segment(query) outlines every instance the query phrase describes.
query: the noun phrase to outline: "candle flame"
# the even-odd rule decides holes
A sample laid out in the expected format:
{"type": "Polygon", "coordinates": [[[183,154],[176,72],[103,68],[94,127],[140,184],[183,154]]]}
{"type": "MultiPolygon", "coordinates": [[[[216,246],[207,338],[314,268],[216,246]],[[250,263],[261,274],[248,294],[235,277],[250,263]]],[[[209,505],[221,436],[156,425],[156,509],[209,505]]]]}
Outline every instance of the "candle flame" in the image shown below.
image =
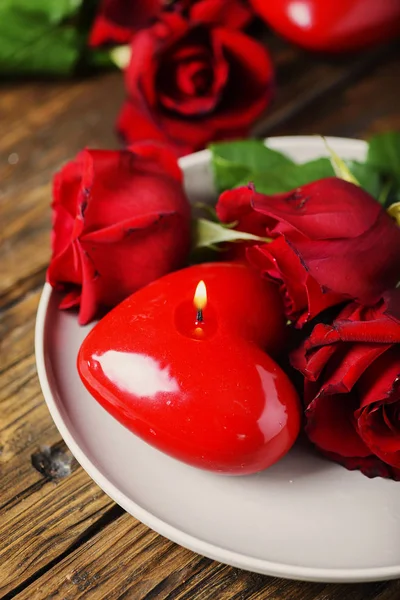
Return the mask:
{"type": "Polygon", "coordinates": [[[195,307],[198,311],[202,310],[206,307],[207,303],[207,292],[205,284],[203,280],[201,280],[198,284],[195,293],[193,302],[195,307]]]}

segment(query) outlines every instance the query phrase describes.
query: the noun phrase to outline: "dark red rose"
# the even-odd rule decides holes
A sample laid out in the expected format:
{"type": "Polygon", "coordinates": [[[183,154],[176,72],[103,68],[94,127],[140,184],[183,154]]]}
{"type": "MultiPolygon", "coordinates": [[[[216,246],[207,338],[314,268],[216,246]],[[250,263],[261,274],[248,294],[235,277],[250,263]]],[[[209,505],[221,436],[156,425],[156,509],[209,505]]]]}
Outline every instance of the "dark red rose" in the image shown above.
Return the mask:
{"type": "Polygon", "coordinates": [[[231,29],[201,25],[191,25],[177,13],[167,13],[162,21],[152,27],[137,34],[132,43],[132,60],[126,72],[126,82],[128,98],[119,117],[118,128],[123,137],[129,142],[145,139],[159,140],[171,144],[179,156],[202,148],[211,140],[245,136],[251,124],[263,111],[269,102],[272,91],[272,65],[264,47],[241,32],[231,29]]]}
{"type": "Polygon", "coordinates": [[[252,12],[247,4],[241,0],[177,0],[173,3],[166,0],[142,0],[138,2],[134,0],[103,0],[90,35],[90,45],[95,46],[106,44],[127,44],[138,30],[152,25],[156,19],[161,18],[164,11],[172,11],[180,13],[192,23],[205,23],[240,29],[247,25],[252,16],[252,12]]]}
{"type": "Polygon", "coordinates": [[[217,214],[223,222],[238,222],[237,229],[272,238],[272,243],[250,245],[246,253],[248,260],[266,276],[279,282],[287,316],[300,327],[326,308],[350,299],[355,299],[365,304],[374,304],[386,289],[395,286],[400,279],[400,230],[375,199],[362,189],[339,178],[327,178],[309,184],[290,192],[270,196],[258,193],[250,186],[227,191],[222,194],[217,205],[217,214]]]}
{"type": "Polygon", "coordinates": [[[379,476],[400,479],[400,322],[390,311],[390,303],[400,303],[400,290],[389,291],[374,307],[365,307],[356,303],[350,303],[341,312],[331,325],[317,324],[310,335],[291,355],[291,362],[305,377],[304,395],[306,422],[306,431],[311,441],[330,458],[351,469],[359,469],[370,477],[379,476]]]}
{"type": "Polygon", "coordinates": [[[138,2],[134,0],[103,0],[95,20],[90,35],[89,40],[90,46],[97,46],[105,44],[112,44],[116,45],[129,43],[134,33],[139,30],[150,25],[156,19],[163,9],[165,4],[164,0],[142,0],[138,2]]]}
{"type": "Polygon", "coordinates": [[[53,205],[52,257],[47,274],[48,280],[52,286],[66,294],[59,308],[79,307],[79,323],[85,324],[95,317],[99,309],[112,307],[141,287],[182,265],[187,257],[190,241],[190,208],[182,187],[182,175],[174,156],[165,148],[142,144],[124,151],[84,150],[72,161],[66,164],[54,178],[53,205]]]}

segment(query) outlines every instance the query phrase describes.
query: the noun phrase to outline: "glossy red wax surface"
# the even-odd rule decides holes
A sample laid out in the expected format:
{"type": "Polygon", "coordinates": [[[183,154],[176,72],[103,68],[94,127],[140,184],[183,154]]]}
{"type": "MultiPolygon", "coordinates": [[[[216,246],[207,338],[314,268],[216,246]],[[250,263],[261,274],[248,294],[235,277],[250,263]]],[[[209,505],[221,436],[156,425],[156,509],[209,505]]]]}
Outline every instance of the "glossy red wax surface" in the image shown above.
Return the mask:
{"type": "Polygon", "coordinates": [[[286,453],[296,439],[299,429],[299,407],[297,395],[288,378],[263,348],[272,353],[281,346],[285,333],[285,322],[278,293],[274,285],[264,281],[247,266],[229,262],[195,266],[170,274],[137,292],[112,311],[98,323],[83,343],[78,356],[78,369],[84,383],[95,398],[119,421],[150,444],[176,458],[198,467],[231,474],[247,474],[266,468],[286,453]],[[201,335],[196,332],[196,310],[193,305],[193,294],[200,279],[206,282],[208,295],[201,335]]]}
{"type": "Polygon", "coordinates": [[[400,35],[400,0],[251,0],[255,10],[270,26],[287,39],[308,49],[329,52],[340,52],[364,48],[400,35]]]}

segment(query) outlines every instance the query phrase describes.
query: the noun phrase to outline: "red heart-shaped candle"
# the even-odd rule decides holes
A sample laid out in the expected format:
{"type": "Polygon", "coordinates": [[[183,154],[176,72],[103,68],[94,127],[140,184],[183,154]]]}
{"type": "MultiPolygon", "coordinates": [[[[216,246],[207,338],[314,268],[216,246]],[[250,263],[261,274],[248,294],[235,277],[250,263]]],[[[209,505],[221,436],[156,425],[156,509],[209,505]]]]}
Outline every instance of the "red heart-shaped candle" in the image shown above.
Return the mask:
{"type": "Polygon", "coordinates": [[[254,9],[266,23],[287,39],[308,49],[327,52],[342,52],[366,48],[375,44],[387,41],[400,35],[400,0],[270,0],[250,0],[254,9]]]}
{"type": "Polygon", "coordinates": [[[233,263],[214,263],[195,266],[167,275],[135,293],[114,309],[97,324],[84,341],[78,354],[78,369],[85,386],[106,410],[134,433],[163,452],[194,466],[229,474],[248,474],[264,469],[282,457],[290,448],[299,433],[300,415],[298,397],[289,379],[266,351],[273,354],[283,346],[285,335],[285,321],[280,298],[275,285],[261,279],[258,274],[245,265],[233,263]],[[201,315],[192,302],[195,290],[201,280],[205,283],[209,302],[198,300],[198,309],[205,305],[201,315]]]}

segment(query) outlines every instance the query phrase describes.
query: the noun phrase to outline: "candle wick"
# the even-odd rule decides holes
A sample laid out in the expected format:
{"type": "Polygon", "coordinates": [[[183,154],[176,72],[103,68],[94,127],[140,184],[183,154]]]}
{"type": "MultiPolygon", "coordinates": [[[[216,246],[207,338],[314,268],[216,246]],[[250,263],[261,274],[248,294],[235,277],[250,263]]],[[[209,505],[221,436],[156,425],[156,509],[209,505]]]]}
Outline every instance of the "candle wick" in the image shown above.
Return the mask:
{"type": "Polygon", "coordinates": [[[203,313],[202,309],[198,309],[197,312],[196,318],[196,322],[201,323],[203,322],[203,313]]]}

